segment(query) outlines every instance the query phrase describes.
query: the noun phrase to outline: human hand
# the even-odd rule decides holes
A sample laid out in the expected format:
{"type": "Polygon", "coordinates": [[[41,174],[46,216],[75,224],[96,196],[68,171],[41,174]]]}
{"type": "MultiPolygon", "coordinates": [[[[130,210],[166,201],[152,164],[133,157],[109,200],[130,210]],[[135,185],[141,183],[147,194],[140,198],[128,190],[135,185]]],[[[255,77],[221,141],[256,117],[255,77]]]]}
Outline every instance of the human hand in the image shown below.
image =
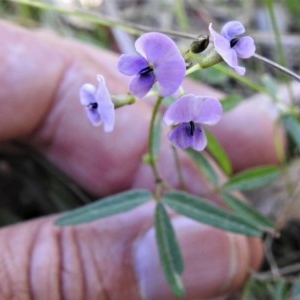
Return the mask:
{"type": "MultiPolygon", "coordinates": [[[[134,187],[151,187],[153,179],[149,168],[140,161],[146,151],[147,133],[151,110],[147,103],[140,101],[131,106],[117,110],[116,126],[113,133],[107,134],[90,126],[78,101],[78,90],[84,82],[94,82],[96,73],[105,75],[110,92],[124,93],[128,90],[124,78],[115,71],[116,59],[113,54],[91,48],[73,41],[61,40],[45,32],[34,33],[0,22],[1,60],[0,77],[0,141],[16,140],[24,143],[40,152],[83,187],[96,196],[111,194],[134,187]]],[[[75,227],[56,228],[53,224],[54,216],[39,219],[6,228],[0,230],[1,254],[0,290],[2,299],[18,298],[57,299],[61,297],[67,299],[173,299],[163,277],[159,264],[152,225],[153,206],[149,203],[130,212],[75,227]]],[[[257,268],[261,260],[262,250],[258,240],[227,232],[192,221],[176,215],[173,220],[184,258],[185,268],[183,279],[187,292],[186,299],[211,298],[223,295],[238,288],[244,281],[250,268],[257,268]]],[[[265,110],[254,109],[251,103],[226,116],[214,130],[228,152],[236,169],[241,169],[250,165],[276,162],[276,155],[272,145],[273,124],[272,119],[265,110]],[[233,126],[239,130],[229,130],[233,126]]],[[[189,159],[181,156],[184,166],[184,177],[188,179],[189,189],[196,193],[205,192],[206,183],[189,159]]],[[[175,187],[177,183],[169,148],[166,144],[160,154],[160,166],[164,175],[175,187]]],[[[199,86],[187,83],[186,89],[191,91],[199,90],[199,86]]]]}

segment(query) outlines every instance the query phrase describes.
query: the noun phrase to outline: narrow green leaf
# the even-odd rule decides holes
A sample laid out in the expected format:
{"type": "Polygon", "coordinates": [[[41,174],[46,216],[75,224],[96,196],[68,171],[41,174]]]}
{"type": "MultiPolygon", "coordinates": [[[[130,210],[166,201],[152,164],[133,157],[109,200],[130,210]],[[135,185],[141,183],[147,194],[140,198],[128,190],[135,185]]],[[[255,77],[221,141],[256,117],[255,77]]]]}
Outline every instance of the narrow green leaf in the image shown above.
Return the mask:
{"type": "Polygon", "coordinates": [[[189,155],[199,168],[205,176],[209,181],[216,185],[218,182],[218,176],[215,170],[210,163],[203,153],[201,152],[196,151],[190,148],[184,151],[189,155]]]}
{"type": "Polygon", "coordinates": [[[137,206],[142,204],[151,199],[151,193],[147,190],[140,190],[136,189],[138,190],[133,190],[124,192],[97,200],[97,201],[84,206],[73,210],[64,214],[55,221],[55,224],[59,226],[73,225],[83,223],[89,222],[112,215],[130,210],[137,206]]]}
{"type": "Polygon", "coordinates": [[[173,228],[170,220],[166,211],[164,207],[161,203],[157,203],[155,214],[155,226],[156,238],[160,259],[161,264],[166,278],[169,285],[173,293],[178,296],[183,296],[184,292],[184,288],[180,276],[183,271],[183,263],[180,251],[173,228]]]}
{"type": "Polygon", "coordinates": [[[220,228],[230,231],[240,233],[251,236],[260,236],[262,232],[260,228],[244,219],[236,215],[231,212],[227,211],[203,198],[197,197],[188,193],[180,191],[172,191],[165,194],[163,198],[163,202],[165,203],[175,211],[190,218],[198,221],[204,223],[220,228]]]}
{"type": "Polygon", "coordinates": [[[270,166],[257,167],[251,168],[236,174],[229,179],[223,186],[222,188],[226,190],[249,190],[261,187],[270,183],[280,174],[280,169],[276,166],[268,165],[270,166]]]}
{"type": "Polygon", "coordinates": [[[216,139],[207,129],[206,131],[207,141],[208,141],[207,145],[207,149],[208,151],[216,161],[223,171],[229,176],[232,172],[232,166],[230,161],[225,151],[218,141],[216,139]]]}
{"type": "Polygon", "coordinates": [[[241,217],[244,218],[251,223],[255,224],[262,227],[262,229],[265,228],[273,228],[274,226],[274,222],[262,214],[258,211],[252,206],[246,202],[239,199],[233,195],[228,193],[223,193],[222,192],[221,197],[230,208],[241,217]]]}
{"type": "Polygon", "coordinates": [[[154,126],[153,150],[152,150],[154,155],[157,156],[160,148],[161,135],[162,129],[162,117],[161,115],[157,115],[155,119],[154,126]]]}
{"type": "Polygon", "coordinates": [[[238,105],[243,101],[243,97],[242,97],[239,95],[231,95],[221,99],[222,109],[223,107],[223,112],[229,111],[236,107],[238,105]]]}
{"type": "Polygon", "coordinates": [[[282,119],[283,125],[286,130],[297,147],[297,148],[300,153],[300,126],[299,122],[294,116],[289,114],[282,117],[282,119]]]}
{"type": "Polygon", "coordinates": [[[291,289],[291,299],[297,299],[298,296],[300,299],[300,279],[299,275],[295,281],[294,281],[292,286],[291,289]]]}
{"type": "Polygon", "coordinates": [[[288,287],[287,283],[284,278],[278,278],[274,283],[273,287],[270,290],[270,292],[272,299],[277,300],[282,300],[287,299],[287,293],[288,287]]]}

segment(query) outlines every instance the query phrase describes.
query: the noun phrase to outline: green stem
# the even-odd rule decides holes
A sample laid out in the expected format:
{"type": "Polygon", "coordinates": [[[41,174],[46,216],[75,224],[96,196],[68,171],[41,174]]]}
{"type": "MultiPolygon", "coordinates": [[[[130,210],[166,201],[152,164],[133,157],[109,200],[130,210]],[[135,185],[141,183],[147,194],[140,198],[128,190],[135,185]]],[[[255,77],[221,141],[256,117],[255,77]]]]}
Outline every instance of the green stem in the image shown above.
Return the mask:
{"type": "Polygon", "coordinates": [[[186,71],[185,75],[187,76],[193,73],[202,69],[201,65],[199,64],[201,63],[198,63],[194,65],[188,69],[186,71]]]}
{"type": "Polygon", "coordinates": [[[295,73],[294,72],[279,64],[271,60],[256,53],[252,56],[260,61],[267,64],[273,67],[289,76],[295,80],[299,82],[300,82],[300,76],[295,73]]]}
{"type": "Polygon", "coordinates": [[[162,103],[163,97],[159,96],[157,99],[153,108],[150,124],[150,126],[148,138],[148,153],[149,163],[152,169],[153,174],[155,179],[156,189],[154,194],[154,198],[158,200],[160,199],[161,191],[163,185],[163,181],[159,173],[156,162],[157,160],[156,156],[154,152],[155,128],[155,122],[158,112],[159,107],[162,103]]]}
{"type": "Polygon", "coordinates": [[[134,103],[135,103],[136,99],[133,95],[129,94],[125,94],[127,95],[112,95],[111,94],[112,100],[114,104],[115,109],[122,107],[126,105],[130,105],[134,103]]]}

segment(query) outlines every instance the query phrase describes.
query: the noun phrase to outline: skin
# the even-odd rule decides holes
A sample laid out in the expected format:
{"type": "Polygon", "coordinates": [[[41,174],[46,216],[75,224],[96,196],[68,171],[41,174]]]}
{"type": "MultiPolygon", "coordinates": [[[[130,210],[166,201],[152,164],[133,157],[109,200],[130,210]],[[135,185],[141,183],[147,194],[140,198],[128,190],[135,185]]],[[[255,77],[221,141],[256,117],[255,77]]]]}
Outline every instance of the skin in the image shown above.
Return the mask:
{"type": "MultiPolygon", "coordinates": [[[[107,135],[99,128],[91,127],[78,100],[78,92],[81,85],[87,82],[95,83],[96,74],[100,73],[105,77],[109,90],[113,93],[126,93],[129,79],[116,72],[117,57],[113,54],[72,41],[60,39],[47,32],[31,32],[0,21],[0,55],[1,59],[0,78],[0,141],[18,141],[38,151],[71,177],[76,182],[96,197],[110,194],[135,187],[153,188],[153,179],[150,169],[140,161],[147,147],[147,132],[151,111],[151,106],[142,100],[131,106],[119,109],[116,114],[116,126],[113,133],[107,135]]],[[[150,202],[132,211],[80,226],[58,228],[53,225],[54,215],[0,229],[0,299],[174,299],[167,287],[159,266],[152,225],[154,202],[150,202]]],[[[187,293],[186,299],[209,299],[223,296],[239,288],[247,277],[249,270],[258,268],[263,255],[260,240],[226,232],[174,215],[173,220],[175,228],[184,257],[185,267],[183,278],[187,293]]],[[[220,124],[213,129],[228,153],[236,170],[250,166],[268,163],[277,163],[277,157],[272,142],[274,131],[274,121],[267,109],[259,109],[248,103],[235,112],[225,115],[220,124]],[[259,132],[259,138],[251,132],[259,132]]],[[[208,192],[208,185],[196,168],[186,156],[180,155],[183,166],[183,175],[190,191],[198,194],[208,192]]],[[[160,170],[164,178],[174,186],[179,186],[169,145],[164,133],[159,159],[160,170]]],[[[186,91],[203,93],[205,87],[186,82],[186,91]]],[[[218,201],[217,197],[212,196],[212,201],[218,201]]]]}

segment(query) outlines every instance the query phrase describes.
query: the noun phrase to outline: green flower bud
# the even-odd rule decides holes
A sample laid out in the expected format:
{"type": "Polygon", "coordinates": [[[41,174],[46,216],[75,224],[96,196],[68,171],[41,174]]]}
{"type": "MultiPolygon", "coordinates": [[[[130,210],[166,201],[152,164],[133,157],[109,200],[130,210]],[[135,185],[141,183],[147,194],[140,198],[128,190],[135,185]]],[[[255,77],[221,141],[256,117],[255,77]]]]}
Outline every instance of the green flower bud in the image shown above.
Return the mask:
{"type": "Polygon", "coordinates": [[[204,51],[207,47],[209,44],[209,36],[204,34],[201,34],[191,43],[190,48],[191,52],[194,53],[200,53],[204,51]]]}

